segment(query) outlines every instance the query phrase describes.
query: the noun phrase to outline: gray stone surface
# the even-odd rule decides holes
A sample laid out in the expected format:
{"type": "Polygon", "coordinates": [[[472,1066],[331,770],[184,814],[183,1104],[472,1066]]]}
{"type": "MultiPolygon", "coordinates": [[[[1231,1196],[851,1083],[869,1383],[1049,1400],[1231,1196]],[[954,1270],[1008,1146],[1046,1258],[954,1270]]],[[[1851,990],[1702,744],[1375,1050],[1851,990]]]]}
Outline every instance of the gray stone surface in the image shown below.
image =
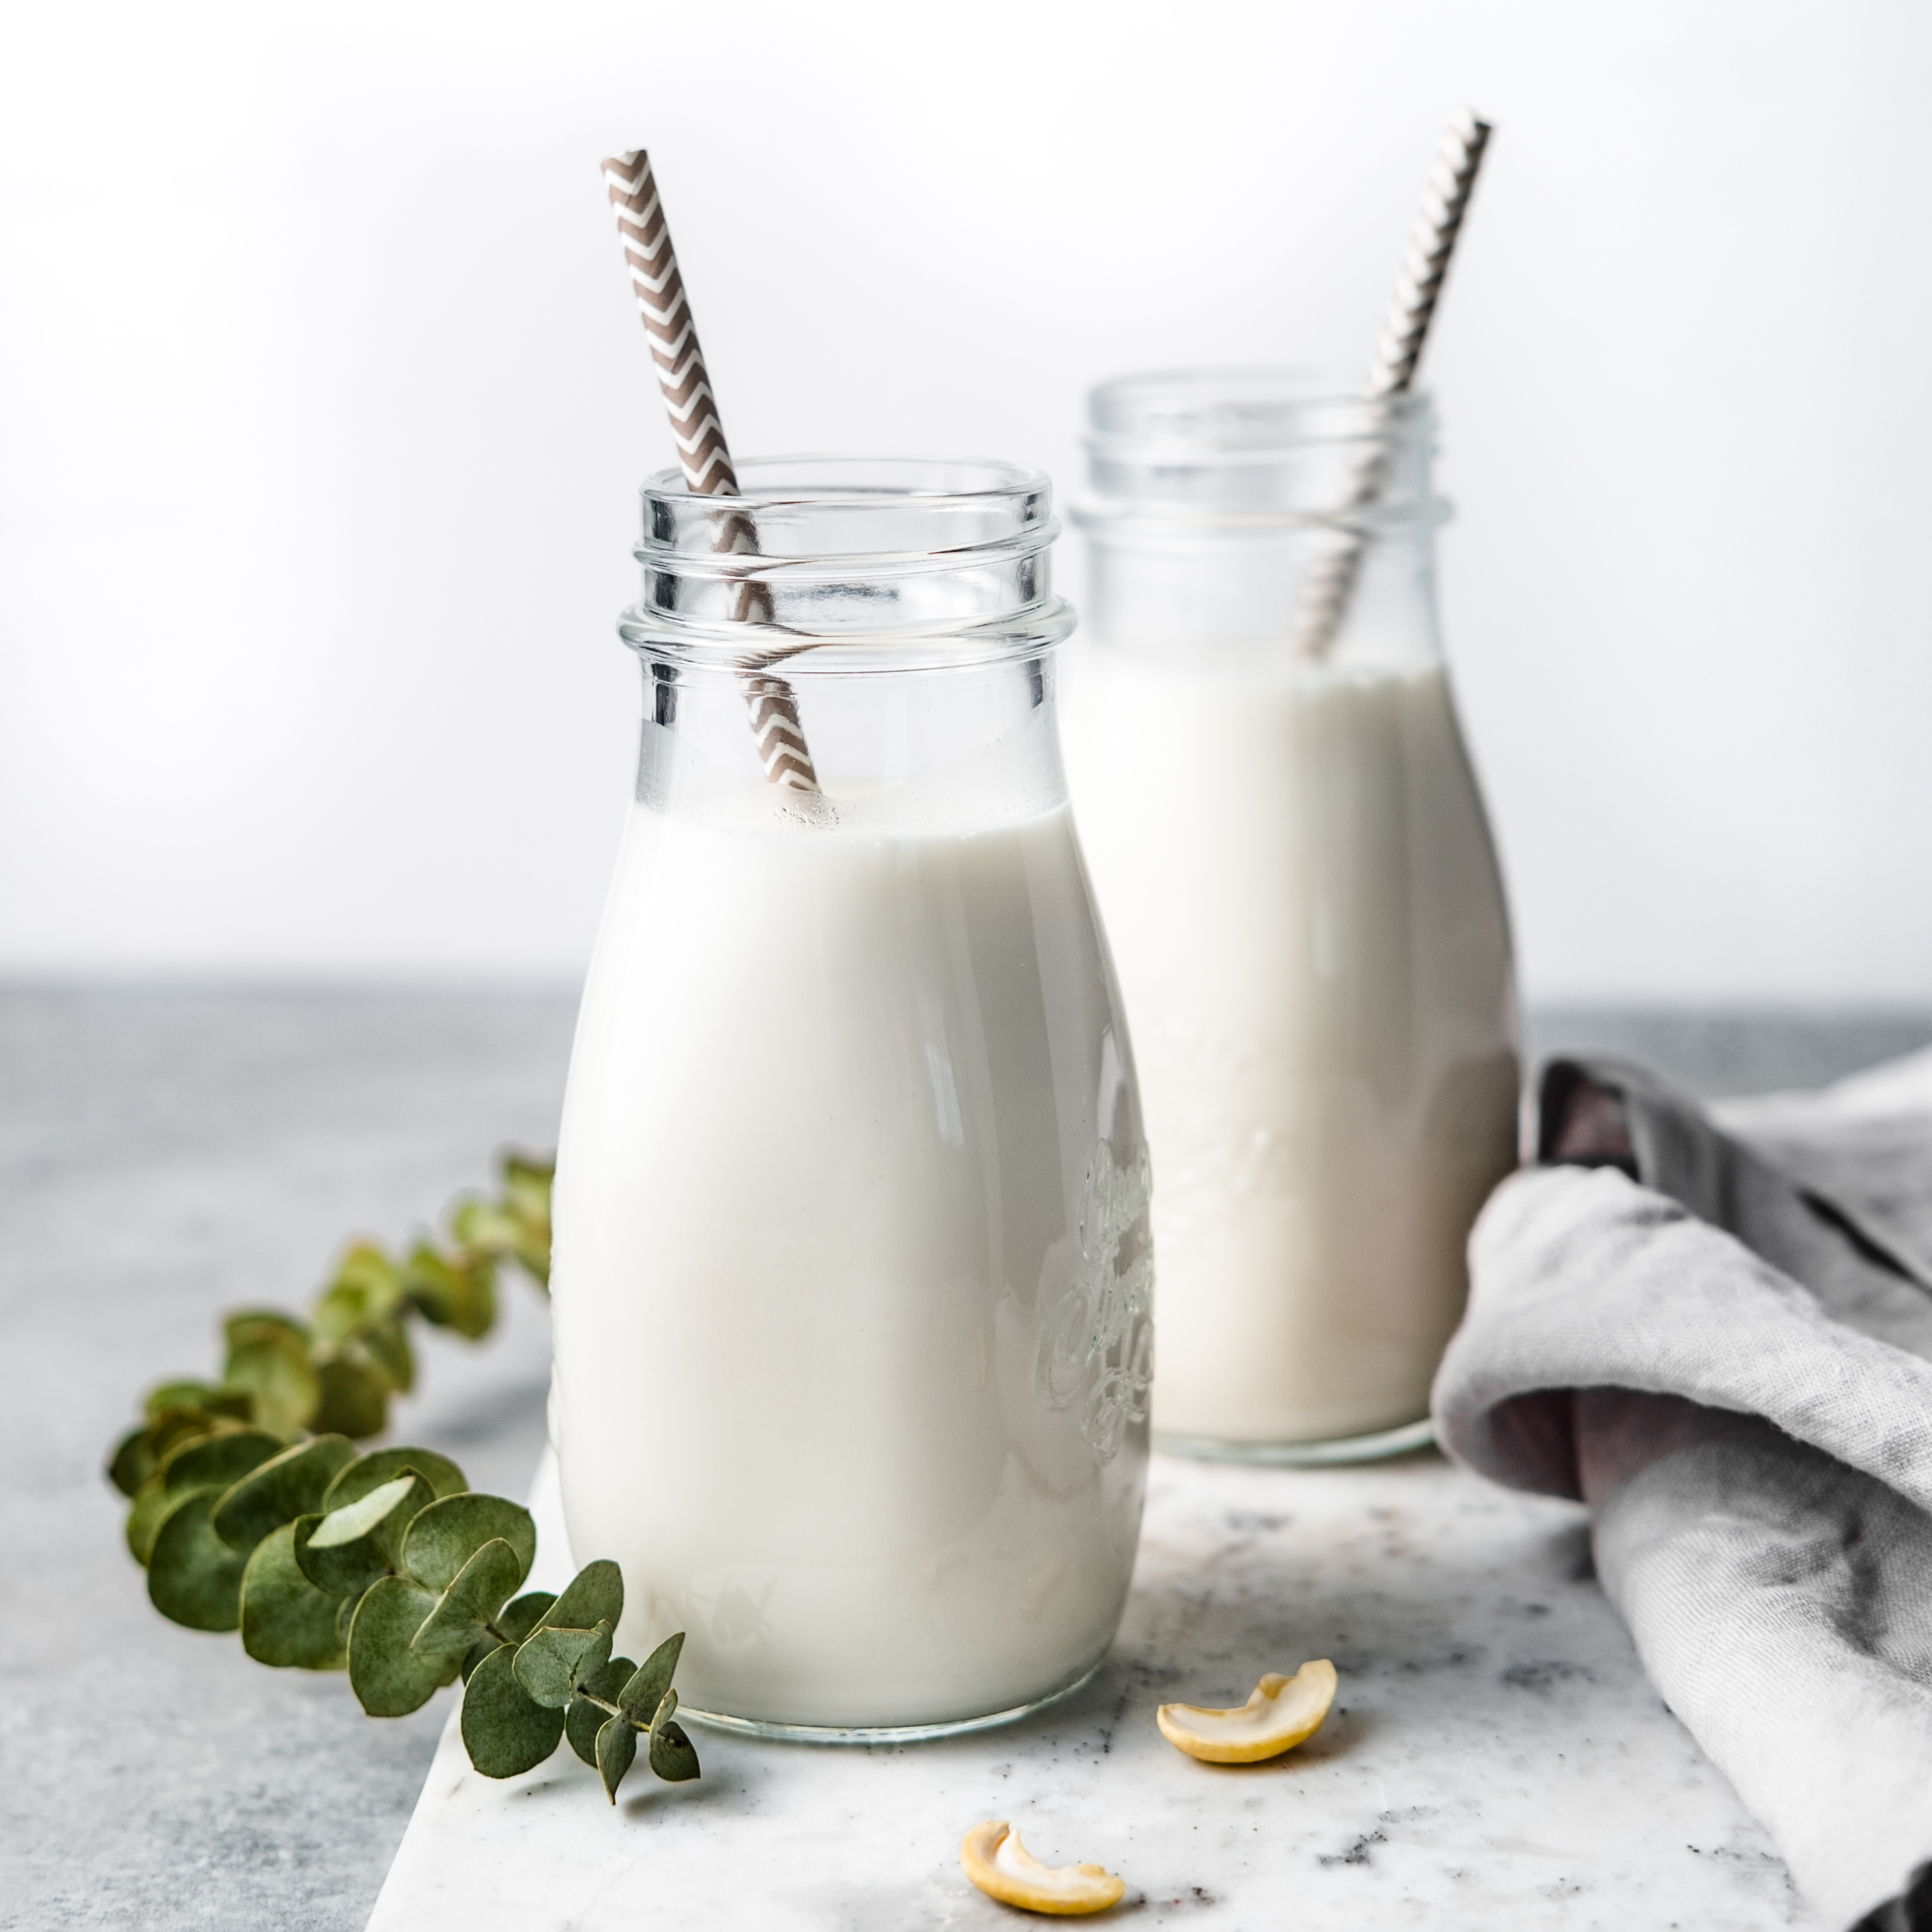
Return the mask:
{"type": "MultiPolygon", "coordinates": [[[[248,1301],[303,1306],[346,1232],[360,1228],[393,1240],[487,1173],[498,1145],[552,1144],[574,1001],[572,993],[0,988],[0,1352],[9,1391],[0,1422],[0,1925],[358,1932],[367,1918],[434,1752],[446,1700],[400,1723],[363,1718],[340,1678],[261,1670],[229,1639],[183,1631],[155,1616],[119,1540],[120,1502],[100,1476],[100,1460],[149,1382],[214,1367],[220,1312],[248,1301]]],[[[1707,1094],[1814,1082],[1932,1040],[1932,1015],[1697,1016],[1567,1012],[1537,1016],[1532,1046],[1610,1046],[1646,1057],[1707,1094]]],[[[536,1295],[508,1282],[502,1331],[481,1348],[434,1337],[423,1348],[423,1391],[399,1417],[398,1430],[456,1454],[478,1486],[520,1492],[542,1442],[548,1328],[536,1295]]]]}
{"type": "Polygon", "coordinates": [[[1528,1013],[1524,1028],[1526,1064],[1556,1051],[1610,1051],[1643,1060],[1703,1097],[1714,1098],[1821,1085],[1852,1071],[1916,1051],[1932,1042],[1932,1010],[1834,1012],[1795,1010],[1728,1012],[1552,1007],[1528,1013]]]}
{"type": "MultiPolygon", "coordinates": [[[[397,1240],[464,1187],[484,1182],[500,1143],[553,1144],[574,996],[11,989],[0,994],[0,1342],[10,1398],[0,1409],[0,1924],[24,1928],[360,1928],[414,1804],[448,1700],[400,1722],[364,1718],[340,1676],[264,1670],[244,1658],[236,1640],[181,1630],[155,1615],[120,1538],[121,1501],[99,1473],[104,1450],[132,1421],[135,1398],[160,1375],[218,1368],[216,1318],[239,1303],[305,1306],[344,1234],[355,1228],[397,1240]]],[[[422,1348],[422,1392],[398,1417],[398,1432],[453,1453],[478,1486],[521,1492],[541,1445],[548,1326],[535,1290],[506,1280],[507,1322],[482,1347],[434,1336],[422,1348]]]]}

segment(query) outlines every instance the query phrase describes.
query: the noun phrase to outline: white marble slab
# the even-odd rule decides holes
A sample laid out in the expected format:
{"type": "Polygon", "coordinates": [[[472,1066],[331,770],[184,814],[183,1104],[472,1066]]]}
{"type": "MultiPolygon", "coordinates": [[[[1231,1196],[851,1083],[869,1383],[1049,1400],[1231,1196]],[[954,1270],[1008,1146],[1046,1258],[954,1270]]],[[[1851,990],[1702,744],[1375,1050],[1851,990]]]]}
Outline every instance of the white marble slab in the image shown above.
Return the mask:
{"type": "MultiPolygon", "coordinates": [[[[1098,1859],[1129,1882],[1118,1917],[1214,1928],[1685,1928],[1712,1932],[1816,1926],[1764,1836],[1645,1681],[1621,1623],[1592,1580],[1582,1510],[1501,1492],[1427,1454],[1361,1471],[1275,1472],[1156,1460],[1136,1585],[1118,1642],[1096,1679],[1068,1702],[1010,1730],[904,1749],[856,1750],[763,1744],[696,1730],[703,1781],[670,1787],[634,1772],[614,1810],[568,1748],[530,1774],[497,1784],[470,1770],[452,1718],[370,1925],[371,1932],[608,1932],[654,1924],[872,1932],[924,1926],[1013,1926],[1022,1918],[972,1891],[956,1863],[961,1834],[982,1818],[1007,1818],[1049,1862],[1098,1859]],[[1326,1654],[1342,1673],[1337,1710],[1308,1745],[1261,1766],[1209,1768],[1174,1753],[1154,1725],[1159,1701],[1239,1702],[1260,1674],[1326,1654]]],[[[562,1547],[552,1507],[540,1506],[549,1550],[562,1547]]]]}

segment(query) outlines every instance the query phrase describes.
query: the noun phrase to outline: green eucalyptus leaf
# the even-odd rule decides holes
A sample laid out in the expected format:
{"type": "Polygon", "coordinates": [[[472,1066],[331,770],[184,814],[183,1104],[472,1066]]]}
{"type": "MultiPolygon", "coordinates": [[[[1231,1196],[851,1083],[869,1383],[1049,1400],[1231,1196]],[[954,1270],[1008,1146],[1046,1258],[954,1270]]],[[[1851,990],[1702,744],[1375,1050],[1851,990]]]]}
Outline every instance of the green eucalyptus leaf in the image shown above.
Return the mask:
{"type": "MultiPolygon", "coordinates": [[[[141,1413],[151,1422],[158,1422],[171,1408],[198,1408],[206,1414],[218,1414],[208,1405],[221,1401],[226,1392],[211,1382],[196,1382],[184,1376],[178,1382],[157,1382],[141,1405],[141,1413]]],[[[248,1415],[241,1418],[248,1423],[248,1415]]]]}
{"type": "Polygon", "coordinates": [[[380,1577],[363,1595],[351,1620],[347,1651],[350,1684],[366,1712],[373,1716],[402,1716],[418,1708],[443,1684],[454,1680],[460,1665],[457,1658],[420,1657],[410,1648],[411,1640],[435,1606],[436,1598],[400,1576],[380,1577]]]}
{"type": "Polygon", "coordinates": [[[254,1422],[256,1411],[247,1389],[226,1389],[214,1382],[163,1382],[149,1390],[140,1410],[150,1422],[160,1422],[163,1417],[185,1412],[206,1416],[221,1416],[230,1422],[254,1422]]]}
{"type": "Polygon", "coordinates": [[[157,1460],[153,1450],[149,1426],[145,1423],[123,1437],[117,1444],[106,1468],[110,1479],[124,1495],[131,1499],[136,1495],[143,1483],[154,1472],[157,1460]]]}
{"type": "Polygon", "coordinates": [[[502,1163],[506,1204],[517,1214],[542,1224],[547,1231],[551,1218],[555,1160],[520,1154],[506,1155],[502,1163]]]}
{"type": "Polygon", "coordinates": [[[317,1337],[327,1341],[338,1340],[368,1322],[393,1318],[403,1303],[401,1276],[394,1262],[378,1246],[364,1242],[352,1248],[344,1257],[334,1279],[317,1304],[313,1322],[317,1337]]]}
{"type": "Polygon", "coordinates": [[[219,1416],[205,1410],[196,1408],[168,1410],[150,1424],[152,1448],[158,1466],[166,1462],[171,1455],[187,1444],[247,1426],[231,1418],[219,1416]]]}
{"type": "Polygon", "coordinates": [[[251,1658],[270,1666],[321,1670],[342,1669],[346,1664],[346,1649],[338,1626],[339,1601],[316,1588],[296,1564],[293,1544],[295,1526],[290,1522],[275,1528],[256,1545],[248,1560],[240,1589],[240,1628],[244,1648],[251,1658]]]}
{"type": "Polygon", "coordinates": [[[539,1591],[525,1593],[508,1604],[495,1619],[497,1627],[513,1644],[519,1644],[538,1627],[558,1599],[554,1593],[539,1591]]]}
{"type": "Polygon", "coordinates": [[[467,1339],[480,1340],[494,1328],[497,1317],[496,1264],[494,1256],[484,1253],[465,1256],[454,1270],[461,1286],[454,1304],[450,1327],[467,1339]]]}
{"type": "Polygon", "coordinates": [[[356,1501],[327,1510],[310,1540],[313,1548],[341,1547],[364,1538],[382,1534],[387,1537],[384,1554],[397,1557],[413,1517],[434,1499],[428,1482],[414,1469],[406,1469],[356,1501]]]}
{"type": "Polygon", "coordinates": [[[478,1549],[447,1588],[412,1640],[412,1648],[424,1657],[463,1658],[470,1651],[522,1580],[526,1565],[508,1542],[496,1538],[478,1549]]]}
{"type": "Polygon", "coordinates": [[[454,1262],[427,1243],[419,1243],[404,1264],[404,1280],[410,1299],[432,1324],[450,1328],[472,1340],[488,1334],[494,1323],[496,1312],[494,1270],[486,1256],[454,1262]]]}
{"type": "Polygon", "coordinates": [[[335,1354],[316,1365],[316,1396],[312,1424],[317,1429],[358,1439],[379,1433],[387,1424],[388,1400],[394,1385],[391,1378],[375,1366],[353,1355],[335,1354]]]}
{"type": "Polygon", "coordinates": [[[287,1439],[307,1425],[318,1406],[319,1389],[306,1328],[279,1311],[247,1311],[229,1318],[224,1328],[228,1351],[222,1379],[226,1389],[244,1390],[253,1398],[256,1423],[287,1439]]]}
{"type": "Polygon", "coordinates": [[[376,1243],[363,1242],[348,1250],[338,1268],[337,1285],[355,1287],[363,1294],[372,1312],[389,1314],[399,1306],[404,1296],[400,1271],[393,1259],[376,1243]]]}
{"type": "Polygon", "coordinates": [[[130,1498],[171,1454],[194,1441],[235,1431],[245,1425],[252,1407],[250,1398],[238,1392],[226,1396],[203,1384],[182,1382],[162,1385],[149,1399],[144,1423],[119,1440],[106,1469],[110,1480],[130,1498]],[[214,1407],[192,1406],[172,1399],[191,1394],[205,1397],[214,1407]]]}
{"type": "Polygon", "coordinates": [[[671,1686],[686,1634],[680,1631],[662,1642],[622,1687],[616,1699],[621,1709],[629,1716],[648,1724],[671,1686]]]}
{"type": "Polygon", "coordinates": [[[313,1365],[305,1362],[296,1365],[281,1350],[239,1351],[230,1358],[236,1370],[237,1386],[246,1390],[251,1398],[256,1425],[273,1432],[284,1445],[297,1438],[313,1420],[319,1400],[320,1386],[313,1365]]]}
{"type": "Polygon", "coordinates": [[[223,1492],[265,1462],[280,1454],[285,1445],[277,1436],[261,1429],[227,1426],[217,1432],[182,1442],[168,1453],[161,1466],[162,1480],[170,1492],[178,1496],[206,1486],[223,1492]]]}
{"type": "Polygon", "coordinates": [[[608,1622],[614,1629],[622,1618],[624,1600],[622,1573],[617,1564],[608,1559],[599,1559],[584,1566],[545,1614],[544,1623],[566,1628],[588,1630],[599,1622],[608,1622]]]}
{"type": "Polygon", "coordinates": [[[609,1623],[600,1622],[592,1630],[558,1628],[546,1622],[517,1648],[513,1668],[518,1682],[537,1702],[561,1710],[568,1706],[579,1683],[593,1677],[609,1661],[613,1635],[609,1623]]]}
{"type": "Polygon", "coordinates": [[[540,1231],[520,1229],[512,1247],[515,1259],[547,1293],[549,1288],[551,1257],[551,1244],[549,1226],[547,1221],[540,1231]]]}
{"type": "Polygon", "coordinates": [[[662,1780],[674,1782],[695,1779],[701,1776],[698,1756],[687,1734],[675,1720],[652,1728],[649,1748],[649,1763],[652,1772],[662,1780]]]}
{"type": "Polygon", "coordinates": [[[335,1343],[371,1318],[367,1298],[358,1290],[338,1282],[332,1285],[318,1300],[311,1314],[310,1325],[317,1342],[325,1345],[335,1343]]]}
{"type": "Polygon", "coordinates": [[[532,1768],[554,1754],[563,1729],[563,1712],[538,1705],[529,1697],[516,1681],[512,1668],[514,1652],[508,1644],[497,1647],[476,1669],[465,1686],[460,1730],[472,1766],[482,1774],[497,1779],[512,1777],[532,1768]]]}
{"type": "Polygon", "coordinates": [[[229,1349],[263,1346],[282,1346],[292,1350],[298,1346],[305,1351],[309,1342],[308,1330],[302,1322],[280,1310],[242,1310],[226,1318],[224,1324],[224,1338],[229,1349]]]}
{"type": "Polygon", "coordinates": [[[448,1459],[426,1448],[402,1446],[371,1452],[346,1466],[339,1473],[323,1498],[322,1508],[327,1512],[357,1501],[409,1468],[416,1471],[428,1482],[436,1498],[466,1492],[469,1487],[460,1469],[448,1459]]]}
{"type": "Polygon", "coordinates": [[[452,1213],[451,1227],[456,1240],[465,1247],[504,1250],[508,1250],[518,1230],[514,1216],[502,1206],[475,1196],[460,1200],[452,1213]]]}
{"type": "Polygon", "coordinates": [[[407,1470],[352,1503],[335,1508],[312,1523],[307,1516],[297,1520],[295,1551],[298,1565],[319,1589],[338,1596],[358,1592],[376,1577],[400,1568],[400,1550],[409,1527],[416,1514],[433,1499],[428,1484],[414,1470],[407,1470]]]}
{"type": "Polygon", "coordinates": [[[602,1698],[606,1703],[615,1703],[622,1688],[635,1671],[636,1666],[628,1658],[614,1657],[596,1674],[580,1682],[580,1694],[574,1696],[566,1712],[566,1735],[574,1751],[586,1765],[596,1768],[596,1736],[610,1714],[590,1697],[602,1698]]]}
{"type": "Polygon", "coordinates": [[[434,1327],[452,1326],[460,1286],[458,1270],[431,1246],[419,1243],[405,1264],[404,1275],[406,1293],[419,1313],[434,1327]]]}
{"type": "Polygon", "coordinates": [[[408,1333],[400,1318],[393,1317],[369,1322],[350,1339],[389,1380],[397,1391],[407,1393],[414,1387],[415,1360],[408,1333]]]}
{"type": "Polygon", "coordinates": [[[515,1228],[509,1246],[518,1262],[548,1291],[550,1270],[552,1234],[551,1214],[554,1162],[512,1155],[503,1162],[504,1196],[501,1204],[515,1228]]]}
{"type": "Polygon", "coordinates": [[[233,1630],[238,1623],[240,1587],[247,1558],[224,1542],[214,1532],[208,1519],[220,1492],[208,1487],[176,1498],[154,1535],[148,1562],[148,1588],[151,1600],[164,1616],[190,1628],[217,1631],[233,1630]]]}
{"type": "Polygon", "coordinates": [[[610,1802],[614,1806],[618,1787],[634,1760],[637,1750],[637,1732],[626,1718],[618,1716],[611,1718],[598,1730],[595,1742],[595,1761],[610,1802]]]}
{"type": "Polygon", "coordinates": [[[154,1538],[165,1516],[178,1498],[169,1493],[160,1475],[158,1473],[149,1477],[136,1492],[124,1531],[128,1548],[136,1561],[145,1566],[148,1560],[154,1538]]]}
{"type": "MultiPolygon", "coordinates": [[[[299,1516],[290,1526],[292,1555],[302,1573],[323,1594],[345,1602],[350,1609],[366,1589],[380,1576],[391,1574],[389,1567],[374,1546],[362,1541],[347,1546],[328,1546],[311,1556],[308,1545],[324,1518],[318,1513],[299,1516]]],[[[341,1633],[346,1642],[346,1622],[344,1622],[341,1633]]]]}
{"type": "Polygon", "coordinates": [[[319,1508],[322,1498],[338,1472],[356,1455],[352,1444],[340,1436],[322,1436],[286,1450],[256,1466],[232,1484],[216,1504],[211,1520],[217,1534],[237,1550],[250,1551],[272,1531],[319,1508]]]}
{"type": "Polygon", "coordinates": [[[515,1551],[522,1566],[510,1588],[520,1582],[534,1560],[537,1541],[535,1525],[527,1510],[507,1499],[484,1493],[467,1492],[431,1502],[412,1522],[401,1550],[401,1568],[424,1587],[434,1590],[446,1589],[478,1550],[494,1539],[505,1541],[515,1551]]]}
{"type": "MultiPolygon", "coordinates": [[[[539,1625],[544,1616],[556,1600],[554,1592],[532,1592],[518,1598],[505,1606],[494,1618],[496,1628],[514,1648],[539,1625]]],[[[472,1649],[465,1660],[463,1672],[465,1682],[484,1658],[498,1646],[498,1637],[486,1636],[472,1649]]]]}

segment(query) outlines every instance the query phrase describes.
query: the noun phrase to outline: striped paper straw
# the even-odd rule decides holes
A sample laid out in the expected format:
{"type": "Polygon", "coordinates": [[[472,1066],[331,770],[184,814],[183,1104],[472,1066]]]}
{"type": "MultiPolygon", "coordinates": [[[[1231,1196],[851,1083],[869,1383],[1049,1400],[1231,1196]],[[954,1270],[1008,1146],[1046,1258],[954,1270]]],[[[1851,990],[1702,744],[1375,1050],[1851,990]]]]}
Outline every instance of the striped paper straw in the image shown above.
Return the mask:
{"type": "MultiPolygon", "coordinates": [[[[1467,108],[1452,118],[1440,146],[1368,380],[1366,393],[1372,401],[1405,393],[1412,388],[1492,128],[1467,108]]],[[[1331,651],[1356,586],[1368,540],[1362,531],[1353,529],[1310,567],[1295,620],[1292,649],[1299,657],[1319,661],[1331,651]]],[[[1382,495],[1390,452],[1388,441],[1378,439],[1358,460],[1342,508],[1342,514],[1367,508],[1382,495]]]]}
{"type": "MultiPolygon", "coordinates": [[[[602,166],[687,485],[694,494],[736,497],[739,486],[647,154],[639,149],[607,158],[602,166]]],[[[758,752],[768,782],[812,794],[820,790],[800,720],[795,693],[784,680],[756,672],[741,674],[758,752]]],[[[772,613],[768,586],[749,581],[737,586],[732,616],[735,622],[770,622],[772,613]]],[[[722,550],[755,554],[758,544],[754,520],[748,512],[728,518],[716,547],[722,550]]]]}

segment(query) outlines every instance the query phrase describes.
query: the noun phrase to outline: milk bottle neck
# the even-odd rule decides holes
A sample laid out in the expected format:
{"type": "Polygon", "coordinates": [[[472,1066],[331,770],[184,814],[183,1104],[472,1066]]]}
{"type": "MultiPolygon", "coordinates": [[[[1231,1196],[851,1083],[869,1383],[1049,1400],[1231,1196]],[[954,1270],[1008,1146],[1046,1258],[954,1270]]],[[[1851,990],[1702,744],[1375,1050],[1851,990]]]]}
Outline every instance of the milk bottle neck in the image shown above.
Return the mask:
{"type": "Polygon", "coordinates": [[[749,828],[818,826],[904,835],[970,832],[1038,815],[1064,802],[1054,707],[1054,652],[1073,627],[1072,610],[1052,592],[1049,550],[1058,530],[1045,476],[1004,464],[808,457],[741,462],[739,497],[695,496],[670,472],[644,487],[643,596],[620,620],[620,635],[639,653],[646,687],[638,797],[657,809],[749,828]],[[810,779],[774,766],[752,723],[762,699],[782,705],[795,722],[810,779]]]}
{"type": "Polygon", "coordinates": [[[1180,373],[1124,379],[1090,395],[1088,491],[1072,513],[1088,539],[1088,633],[1098,649],[1186,667],[1291,665],[1313,675],[1383,666],[1417,668],[1438,660],[1433,535],[1448,511],[1433,487],[1434,417],[1428,396],[1419,392],[1379,398],[1327,394],[1292,371],[1242,370],[1180,373]],[[1311,611],[1342,582],[1336,616],[1318,650],[1308,650],[1311,611]]]}
{"type": "Polygon", "coordinates": [[[988,664],[870,670],[861,674],[796,674],[784,680],[814,763],[817,790],[772,784],[761,767],[748,721],[747,682],[735,671],[640,650],[645,694],[636,791],[638,802],[677,816],[748,830],[818,828],[898,838],[969,835],[1034,819],[1065,804],[1052,649],[988,664]]]}

